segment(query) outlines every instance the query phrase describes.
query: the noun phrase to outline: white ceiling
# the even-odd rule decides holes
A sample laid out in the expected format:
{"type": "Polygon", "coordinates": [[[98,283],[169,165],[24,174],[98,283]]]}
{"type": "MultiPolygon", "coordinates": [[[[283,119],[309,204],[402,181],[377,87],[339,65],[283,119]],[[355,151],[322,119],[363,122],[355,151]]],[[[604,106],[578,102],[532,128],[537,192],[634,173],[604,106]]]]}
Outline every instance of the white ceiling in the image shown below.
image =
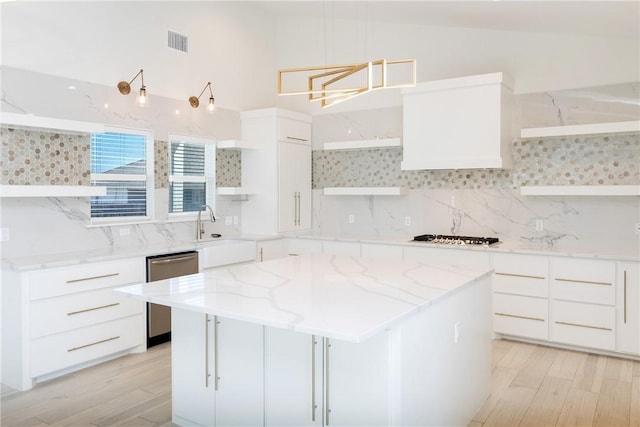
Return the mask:
{"type": "Polygon", "coordinates": [[[256,6],[264,9],[275,16],[309,16],[322,17],[328,24],[334,19],[346,18],[356,20],[361,23],[380,22],[388,22],[455,27],[480,28],[498,30],[631,38],[640,38],[640,0],[606,1],[573,0],[569,1],[529,0],[506,0],[502,1],[488,0],[462,1],[455,0],[443,1],[422,0],[418,1],[347,0],[325,1],[270,1],[255,1],[256,6]]]}

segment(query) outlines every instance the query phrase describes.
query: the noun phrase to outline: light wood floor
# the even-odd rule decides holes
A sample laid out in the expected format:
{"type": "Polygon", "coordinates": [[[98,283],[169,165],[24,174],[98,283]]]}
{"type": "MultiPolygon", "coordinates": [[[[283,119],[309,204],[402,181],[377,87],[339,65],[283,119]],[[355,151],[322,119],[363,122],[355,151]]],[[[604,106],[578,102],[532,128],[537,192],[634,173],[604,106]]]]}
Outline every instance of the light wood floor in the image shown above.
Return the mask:
{"type": "MultiPolygon", "coordinates": [[[[487,426],[640,426],[640,362],[556,349],[535,345],[499,340],[493,343],[492,393],[469,426],[487,426]]],[[[51,425],[82,426],[172,426],[171,415],[170,345],[162,344],[143,354],[131,355],[40,384],[26,392],[16,392],[6,388],[2,389],[1,426],[46,426],[51,425]]]]}

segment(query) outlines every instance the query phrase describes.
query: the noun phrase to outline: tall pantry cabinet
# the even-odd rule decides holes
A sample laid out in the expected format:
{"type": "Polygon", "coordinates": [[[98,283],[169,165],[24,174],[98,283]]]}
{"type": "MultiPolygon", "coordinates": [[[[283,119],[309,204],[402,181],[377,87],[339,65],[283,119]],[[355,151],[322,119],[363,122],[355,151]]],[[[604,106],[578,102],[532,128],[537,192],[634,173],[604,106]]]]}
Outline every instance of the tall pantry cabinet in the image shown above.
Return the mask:
{"type": "Polygon", "coordinates": [[[264,234],[271,235],[283,232],[308,230],[311,226],[311,116],[276,108],[246,111],[241,114],[242,139],[257,149],[242,152],[242,185],[256,188],[256,194],[250,196],[242,205],[242,222],[241,226],[243,234],[264,234]]]}

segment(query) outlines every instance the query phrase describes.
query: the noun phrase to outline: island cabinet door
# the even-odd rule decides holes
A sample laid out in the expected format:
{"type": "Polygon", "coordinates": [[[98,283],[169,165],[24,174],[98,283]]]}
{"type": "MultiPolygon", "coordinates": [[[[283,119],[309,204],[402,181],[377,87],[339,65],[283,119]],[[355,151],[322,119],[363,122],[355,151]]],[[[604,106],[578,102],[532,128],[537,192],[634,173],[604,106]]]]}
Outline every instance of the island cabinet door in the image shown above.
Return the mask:
{"type": "Polygon", "coordinates": [[[386,426],[390,425],[389,403],[390,399],[390,362],[389,358],[391,337],[389,332],[382,332],[361,343],[353,343],[332,339],[325,339],[325,369],[324,424],[330,426],[386,426]]]}
{"type": "Polygon", "coordinates": [[[265,426],[293,426],[299,427],[308,426],[323,426],[323,339],[320,337],[273,327],[265,327],[265,426]]]}
{"type": "Polygon", "coordinates": [[[171,320],[172,324],[172,342],[171,346],[172,360],[172,405],[173,423],[180,425],[192,425],[213,426],[215,422],[215,387],[213,379],[213,370],[214,364],[213,355],[214,329],[213,325],[214,317],[191,311],[173,308],[171,320]]]}
{"type": "Polygon", "coordinates": [[[262,325],[216,316],[215,331],[217,335],[214,344],[214,363],[216,396],[215,397],[215,425],[219,427],[232,426],[236,427],[251,426],[262,426],[264,422],[264,329],[262,325]]]}

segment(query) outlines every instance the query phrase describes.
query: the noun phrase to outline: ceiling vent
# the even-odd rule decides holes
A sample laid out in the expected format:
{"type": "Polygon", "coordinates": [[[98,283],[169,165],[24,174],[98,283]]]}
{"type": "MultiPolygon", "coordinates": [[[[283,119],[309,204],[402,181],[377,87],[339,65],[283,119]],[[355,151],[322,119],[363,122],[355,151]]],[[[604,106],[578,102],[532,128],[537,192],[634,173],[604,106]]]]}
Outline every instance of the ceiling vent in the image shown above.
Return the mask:
{"type": "Polygon", "coordinates": [[[184,52],[188,52],[188,38],[187,36],[168,30],[168,47],[184,52]]]}

